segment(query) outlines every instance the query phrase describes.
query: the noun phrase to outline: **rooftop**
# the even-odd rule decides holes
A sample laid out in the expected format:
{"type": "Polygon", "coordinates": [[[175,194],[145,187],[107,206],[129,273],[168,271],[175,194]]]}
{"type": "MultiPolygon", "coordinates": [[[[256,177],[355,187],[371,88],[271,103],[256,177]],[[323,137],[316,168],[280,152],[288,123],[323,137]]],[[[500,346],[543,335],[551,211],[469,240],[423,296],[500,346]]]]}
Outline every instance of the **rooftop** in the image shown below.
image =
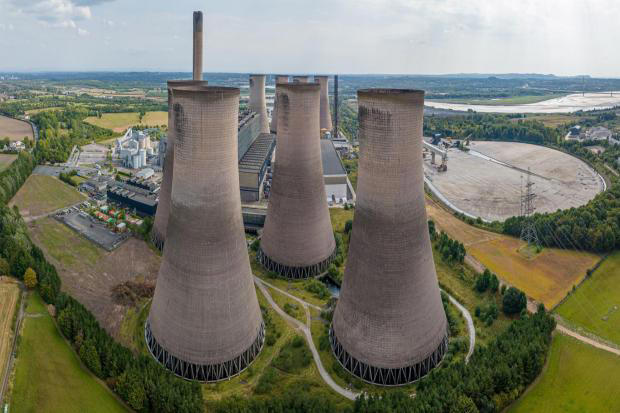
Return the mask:
{"type": "Polygon", "coordinates": [[[323,175],[347,175],[346,171],[343,166],[339,156],[336,150],[332,141],[325,139],[321,139],[321,153],[323,169],[323,175]]]}
{"type": "Polygon", "coordinates": [[[247,172],[254,172],[258,173],[271,153],[275,143],[275,135],[265,133],[261,133],[252,144],[239,162],[239,170],[247,172]]]}

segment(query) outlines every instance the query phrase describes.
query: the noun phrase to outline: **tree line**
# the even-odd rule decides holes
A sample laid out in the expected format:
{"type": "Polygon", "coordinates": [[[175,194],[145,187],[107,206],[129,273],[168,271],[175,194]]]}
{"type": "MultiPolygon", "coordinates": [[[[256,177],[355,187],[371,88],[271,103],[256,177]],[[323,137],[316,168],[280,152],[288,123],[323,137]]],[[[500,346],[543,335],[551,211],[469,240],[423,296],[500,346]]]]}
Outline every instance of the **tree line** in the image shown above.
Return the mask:
{"type": "Polygon", "coordinates": [[[580,207],[543,214],[537,213],[529,218],[519,217],[508,218],[503,225],[503,232],[516,237],[520,236],[521,230],[527,219],[531,220],[536,228],[540,242],[545,246],[599,252],[608,252],[620,248],[620,182],[616,182],[606,191],[599,194],[585,205],[580,207]]]}
{"type": "Polygon", "coordinates": [[[5,204],[9,202],[12,197],[16,194],[19,189],[31,173],[36,165],[34,157],[28,151],[21,151],[18,155],[15,161],[10,164],[10,166],[0,173],[0,203],[5,204]]]}

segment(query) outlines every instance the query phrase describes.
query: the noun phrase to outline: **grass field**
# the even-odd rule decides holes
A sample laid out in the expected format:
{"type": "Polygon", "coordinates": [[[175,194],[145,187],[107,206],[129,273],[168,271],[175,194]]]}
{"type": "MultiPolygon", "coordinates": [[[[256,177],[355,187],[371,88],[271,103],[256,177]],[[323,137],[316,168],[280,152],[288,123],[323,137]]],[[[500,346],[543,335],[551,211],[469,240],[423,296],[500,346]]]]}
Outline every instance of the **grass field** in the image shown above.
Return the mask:
{"type": "Polygon", "coordinates": [[[115,132],[123,132],[129,127],[140,124],[152,126],[167,125],[168,119],[168,113],[163,111],[161,112],[147,112],[142,121],[142,123],[139,122],[139,115],[137,112],[123,113],[103,113],[101,118],[91,117],[86,118],[85,121],[94,125],[113,130],[115,132]]]}
{"type": "Polygon", "coordinates": [[[25,136],[32,140],[34,139],[33,131],[29,123],[11,118],[0,115],[0,138],[8,137],[12,141],[23,140],[25,136]]]}
{"type": "Polygon", "coordinates": [[[74,267],[77,263],[89,266],[95,266],[99,260],[104,254],[104,250],[100,249],[93,243],[78,234],[65,225],[50,217],[46,217],[31,224],[31,228],[35,229],[38,234],[43,234],[46,236],[37,237],[42,243],[47,253],[51,255],[54,259],[69,267],[74,267]],[[69,244],[72,248],[66,248],[69,244]]]}
{"type": "Polygon", "coordinates": [[[13,280],[4,280],[0,282],[0,380],[4,375],[6,365],[10,352],[13,336],[12,329],[14,316],[17,309],[17,305],[19,298],[19,285],[13,280]]]}
{"type": "Polygon", "coordinates": [[[551,248],[546,248],[539,254],[530,258],[518,251],[525,244],[515,238],[487,231],[467,224],[455,217],[430,198],[427,198],[427,211],[429,219],[433,219],[439,228],[464,244],[469,254],[508,283],[515,286],[537,301],[545,304],[546,308],[551,309],[560,302],[574,286],[579,284],[585,278],[587,270],[595,266],[600,257],[594,254],[551,248]]]}
{"type": "Polygon", "coordinates": [[[620,345],[620,252],[616,252],[605,260],[589,279],[585,280],[579,288],[565,301],[557,308],[557,313],[572,324],[583,328],[597,335],[620,345]]]}
{"type": "Polygon", "coordinates": [[[26,218],[39,216],[77,203],[86,199],[85,196],[80,193],[74,188],[64,183],[55,177],[39,175],[31,175],[11,201],[9,206],[18,205],[21,215],[26,218]]]}
{"type": "Polygon", "coordinates": [[[554,336],[547,364],[539,379],[528,392],[509,409],[510,413],[542,412],[547,413],[603,413],[620,411],[620,357],[584,344],[571,337],[558,334],[554,336]]]}
{"type": "Polygon", "coordinates": [[[5,154],[0,154],[0,172],[1,172],[10,166],[13,161],[17,158],[17,155],[5,154]]]}
{"type": "Polygon", "coordinates": [[[47,413],[63,412],[67,413],[96,412],[123,412],[127,411],[109,390],[81,365],[78,358],[69,345],[60,334],[38,295],[31,295],[28,299],[27,315],[25,319],[16,362],[14,385],[12,392],[10,411],[14,413],[30,412],[47,413]]]}

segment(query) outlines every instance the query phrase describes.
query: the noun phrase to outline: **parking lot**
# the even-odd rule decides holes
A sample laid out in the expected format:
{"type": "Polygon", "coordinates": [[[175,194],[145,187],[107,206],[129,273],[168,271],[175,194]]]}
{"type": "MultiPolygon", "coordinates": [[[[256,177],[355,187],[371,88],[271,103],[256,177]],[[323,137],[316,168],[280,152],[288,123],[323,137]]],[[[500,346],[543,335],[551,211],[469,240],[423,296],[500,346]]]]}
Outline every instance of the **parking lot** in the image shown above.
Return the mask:
{"type": "Polygon", "coordinates": [[[83,212],[77,211],[75,207],[66,212],[62,212],[56,215],[56,219],[62,222],[91,241],[108,251],[112,251],[120,245],[129,237],[129,233],[117,233],[113,232],[104,224],[83,212]]]}

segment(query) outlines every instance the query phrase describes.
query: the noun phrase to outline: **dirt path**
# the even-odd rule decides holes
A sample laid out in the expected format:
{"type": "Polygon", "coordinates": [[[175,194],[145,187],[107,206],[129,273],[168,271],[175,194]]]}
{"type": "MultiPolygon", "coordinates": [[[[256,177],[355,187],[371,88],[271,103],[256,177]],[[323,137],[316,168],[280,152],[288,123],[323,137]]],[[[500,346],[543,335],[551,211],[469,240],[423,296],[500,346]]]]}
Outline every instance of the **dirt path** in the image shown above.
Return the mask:
{"type": "Polygon", "coordinates": [[[584,343],[597,348],[614,354],[620,356],[620,350],[599,342],[595,340],[588,337],[582,335],[560,324],[557,324],[556,329],[560,333],[565,335],[570,336],[584,343]]]}
{"type": "Polygon", "coordinates": [[[85,201],[81,201],[79,202],[59,209],[43,214],[36,216],[28,216],[23,218],[24,222],[27,223],[41,219],[55,214],[63,210],[76,206],[80,205],[80,204],[85,201]]]}

